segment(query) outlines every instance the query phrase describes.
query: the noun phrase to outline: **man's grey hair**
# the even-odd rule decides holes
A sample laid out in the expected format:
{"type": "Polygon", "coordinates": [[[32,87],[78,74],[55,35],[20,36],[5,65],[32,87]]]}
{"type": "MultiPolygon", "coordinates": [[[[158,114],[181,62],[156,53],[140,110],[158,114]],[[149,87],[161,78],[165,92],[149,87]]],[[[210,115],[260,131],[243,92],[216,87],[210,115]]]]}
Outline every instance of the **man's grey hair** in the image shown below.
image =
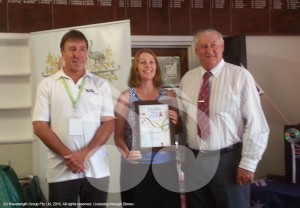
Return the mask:
{"type": "Polygon", "coordinates": [[[212,34],[210,33],[216,34],[219,38],[222,44],[224,44],[224,42],[223,35],[219,32],[217,30],[211,29],[204,29],[206,30],[202,30],[198,31],[196,35],[195,34],[194,42],[195,48],[197,48],[197,44],[200,37],[203,35],[212,34]]]}

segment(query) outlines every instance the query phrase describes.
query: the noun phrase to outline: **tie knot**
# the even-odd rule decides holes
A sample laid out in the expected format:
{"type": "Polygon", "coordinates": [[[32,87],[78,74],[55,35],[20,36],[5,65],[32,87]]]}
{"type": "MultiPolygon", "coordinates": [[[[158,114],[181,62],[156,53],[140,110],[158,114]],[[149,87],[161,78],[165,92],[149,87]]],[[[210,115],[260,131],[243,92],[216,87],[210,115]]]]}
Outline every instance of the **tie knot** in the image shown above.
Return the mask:
{"type": "Polygon", "coordinates": [[[212,75],[211,72],[208,71],[204,73],[203,78],[206,79],[207,79],[212,75]]]}

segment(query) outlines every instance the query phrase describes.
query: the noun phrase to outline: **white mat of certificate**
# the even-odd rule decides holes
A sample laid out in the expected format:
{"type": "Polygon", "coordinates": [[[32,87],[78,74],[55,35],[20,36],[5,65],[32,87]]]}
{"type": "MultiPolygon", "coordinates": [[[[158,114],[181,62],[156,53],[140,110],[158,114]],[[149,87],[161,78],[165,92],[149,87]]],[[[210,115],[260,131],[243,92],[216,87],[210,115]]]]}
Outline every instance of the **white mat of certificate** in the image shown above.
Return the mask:
{"type": "Polygon", "coordinates": [[[168,114],[169,106],[166,104],[151,104],[149,105],[139,105],[139,110],[140,144],[141,148],[160,147],[171,146],[170,120],[168,114]]]}

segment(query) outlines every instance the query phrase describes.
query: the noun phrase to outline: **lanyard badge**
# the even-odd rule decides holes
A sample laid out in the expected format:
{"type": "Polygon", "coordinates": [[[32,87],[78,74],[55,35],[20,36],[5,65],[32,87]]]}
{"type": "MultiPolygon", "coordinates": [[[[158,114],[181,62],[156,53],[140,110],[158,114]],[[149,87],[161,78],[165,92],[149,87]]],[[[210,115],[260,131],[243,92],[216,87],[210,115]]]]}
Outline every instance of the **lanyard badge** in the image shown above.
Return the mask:
{"type": "Polygon", "coordinates": [[[73,117],[69,119],[69,135],[76,136],[84,135],[83,134],[83,119],[77,114],[76,107],[77,104],[79,99],[81,96],[85,83],[85,78],[87,77],[84,77],[78,94],[76,98],[77,99],[74,99],[66,82],[64,78],[62,78],[62,82],[68,94],[73,106],[73,117]]]}

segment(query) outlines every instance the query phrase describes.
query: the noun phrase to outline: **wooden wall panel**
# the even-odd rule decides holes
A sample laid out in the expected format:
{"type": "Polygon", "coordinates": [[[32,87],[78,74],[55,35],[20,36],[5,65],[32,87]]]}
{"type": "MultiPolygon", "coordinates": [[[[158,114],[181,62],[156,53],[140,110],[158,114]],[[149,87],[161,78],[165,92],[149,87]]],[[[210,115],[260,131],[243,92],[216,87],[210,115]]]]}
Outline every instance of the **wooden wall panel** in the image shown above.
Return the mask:
{"type": "MultiPolygon", "coordinates": [[[[13,32],[20,33],[45,30],[52,28],[52,6],[49,0],[45,3],[41,4],[36,1],[27,1],[33,3],[11,3],[7,4],[8,22],[8,32],[13,32]]],[[[13,2],[18,2],[16,1],[10,1],[13,2]]]]}
{"type": "Polygon", "coordinates": [[[148,28],[148,15],[147,0],[127,0],[126,3],[126,19],[130,19],[131,25],[131,34],[134,35],[143,34],[147,34],[149,29],[148,28]]]}
{"type": "Polygon", "coordinates": [[[271,5],[270,14],[271,18],[270,23],[270,27],[273,34],[287,34],[291,35],[300,34],[300,1],[298,0],[287,0],[277,1],[273,0],[271,5]]]}
{"type": "Polygon", "coordinates": [[[190,21],[191,29],[191,34],[195,34],[199,29],[206,28],[210,28],[211,26],[211,3],[210,1],[196,0],[191,0],[190,3],[190,9],[191,23],[190,21]]]}
{"type": "Polygon", "coordinates": [[[230,15],[231,10],[230,5],[230,1],[228,0],[211,0],[212,4],[211,5],[211,28],[216,29],[220,32],[224,34],[231,34],[231,13],[230,15]]]}
{"type": "Polygon", "coordinates": [[[120,0],[118,1],[113,1],[112,4],[113,2],[114,12],[114,20],[116,21],[120,20],[124,20],[128,18],[126,18],[126,13],[125,0],[120,0]]]}
{"type": "Polygon", "coordinates": [[[258,0],[240,1],[236,0],[231,2],[231,17],[232,21],[231,26],[232,29],[231,33],[234,34],[268,34],[270,33],[269,22],[269,8],[266,0],[258,0]]]}
{"type": "Polygon", "coordinates": [[[3,31],[8,31],[7,18],[7,3],[6,5],[3,1],[2,4],[0,0],[0,32],[3,31]]]}
{"type": "Polygon", "coordinates": [[[162,35],[169,35],[171,34],[170,27],[169,12],[170,14],[169,7],[169,3],[170,2],[166,1],[149,0],[148,3],[148,7],[149,19],[148,24],[149,22],[149,29],[147,34],[151,35],[155,35],[159,32],[162,35]]]}
{"type": "Polygon", "coordinates": [[[91,1],[85,0],[87,1],[69,1],[69,4],[62,5],[58,4],[53,4],[53,28],[60,28],[92,24],[114,21],[114,9],[113,4],[109,4],[109,2],[100,6],[101,1],[91,1]]]}
{"type": "Polygon", "coordinates": [[[131,35],[194,35],[198,30],[206,28],[213,28],[218,30],[225,35],[300,35],[300,0],[0,0],[0,32],[29,32],[75,26],[102,23],[129,19],[131,23],[131,35]]]}
{"type": "Polygon", "coordinates": [[[179,35],[190,34],[190,6],[189,1],[177,0],[170,0],[170,6],[169,4],[170,10],[170,33],[173,35],[179,35]]]}

